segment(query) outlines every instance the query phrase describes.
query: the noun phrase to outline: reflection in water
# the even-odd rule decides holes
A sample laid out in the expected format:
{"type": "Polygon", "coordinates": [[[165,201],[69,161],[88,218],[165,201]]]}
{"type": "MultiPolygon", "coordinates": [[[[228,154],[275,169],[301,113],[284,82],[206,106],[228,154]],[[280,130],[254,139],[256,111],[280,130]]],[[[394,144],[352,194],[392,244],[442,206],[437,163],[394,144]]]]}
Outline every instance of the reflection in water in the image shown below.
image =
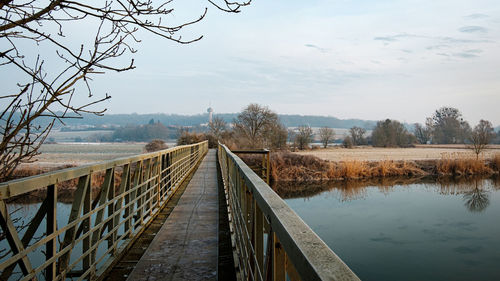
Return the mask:
{"type": "Polygon", "coordinates": [[[365,180],[330,181],[324,182],[282,182],[274,183],[272,187],[283,199],[300,198],[307,198],[312,197],[324,192],[331,192],[337,196],[341,202],[347,202],[355,200],[365,199],[367,195],[367,188],[371,188],[375,187],[382,193],[386,195],[394,191],[395,186],[401,187],[416,184],[422,184],[429,189],[437,189],[438,194],[447,195],[458,195],[462,194],[467,209],[472,212],[482,212],[489,204],[489,192],[483,189],[487,180],[494,189],[500,189],[500,177],[486,179],[479,177],[456,178],[444,177],[437,178],[431,177],[415,177],[409,178],[397,177],[395,178],[380,178],[365,180]]]}
{"type": "Polygon", "coordinates": [[[431,178],[412,177],[414,178],[394,177],[396,178],[379,178],[359,180],[332,181],[320,182],[282,182],[274,183],[272,187],[283,199],[311,197],[326,191],[339,191],[341,196],[341,201],[348,201],[365,198],[366,194],[366,187],[373,186],[378,187],[380,191],[387,194],[392,190],[394,185],[408,185],[418,183],[435,183],[435,181],[431,178]]]}
{"type": "Polygon", "coordinates": [[[480,212],[484,211],[490,202],[489,197],[489,192],[483,189],[484,182],[477,179],[475,181],[475,186],[473,190],[465,192],[463,198],[465,202],[465,205],[468,210],[472,212],[480,212]]]}

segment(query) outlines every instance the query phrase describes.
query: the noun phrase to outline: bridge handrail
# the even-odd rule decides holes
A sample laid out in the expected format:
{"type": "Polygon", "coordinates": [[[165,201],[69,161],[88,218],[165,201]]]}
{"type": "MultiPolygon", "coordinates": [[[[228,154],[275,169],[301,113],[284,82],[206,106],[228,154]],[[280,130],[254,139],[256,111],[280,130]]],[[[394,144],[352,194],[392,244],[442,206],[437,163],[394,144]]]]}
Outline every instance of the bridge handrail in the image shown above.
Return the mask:
{"type": "Polygon", "coordinates": [[[239,280],[286,280],[286,274],[292,280],[360,280],[351,270],[273,190],[238,157],[225,146],[219,143],[218,150],[218,155],[230,213],[231,225],[238,254],[239,280]],[[264,248],[265,244],[263,242],[265,238],[271,247],[264,248]]]}
{"type": "Polygon", "coordinates": [[[43,274],[46,280],[63,280],[70,275],[78,279],[100,280],[104,274],[130,246],[192,171],[208,151],[208,141],[197,144],[179,146],[156,152],[121,158],[114,160],[72,168],[0,183],[0,225],[10,247],[10,256],[2,253],[4,257],[0,259],[0,280],[6,280],[13,276],[14,267],[18,264],[22,274],[18,280],[36,280],[43,274]],[[40,189],[46,189],[46,196],[39,209],[25,230],[21,230],[16,227],[9,213],[8,203],[12,198],[40,189]],[[58,184],[72,179],[77,185],[70,214],[67,224],[57,227],[57,210],[58,184]],[[35,265],[29,254],[39,250],[45,245],[45,260],[35,265]],[[97,173],[104,174],[104,179],[97,192],[96,196],[92,196],[95,179],[91,176],[97,173]],[[46,221],[45,234],[36,241],[32,240],[45,217],[46,221]],[[71,256],[73,249],[77,244],[81,246],[81,255],[71,256]],[[99,252],[106,241],[107,247],[104,253],[99,252]],[[58,237],[64,237],[63,241],[58,244],[58,237]]]}

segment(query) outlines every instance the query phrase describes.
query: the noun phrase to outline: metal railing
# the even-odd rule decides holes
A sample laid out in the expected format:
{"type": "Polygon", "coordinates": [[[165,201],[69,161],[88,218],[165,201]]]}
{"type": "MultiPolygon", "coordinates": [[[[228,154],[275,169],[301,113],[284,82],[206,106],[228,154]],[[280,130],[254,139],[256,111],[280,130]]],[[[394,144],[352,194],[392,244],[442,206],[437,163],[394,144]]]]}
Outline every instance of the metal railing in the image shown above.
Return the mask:
{"type": "Polygon", "coordinates": [[[17,280],[35,280],[39,279],[52,280],[64,280],[71,277],[81,280],[98,280],[103,278],[105,272],[121,257],[154,217],[201,160],[208,150],[208,142],[176,147],[156,152],[118,159],[91,165],[67,169],[8,182],[0,184],[0,224],[7,239],[11,254],[0,263],[0,280],[15,280],[13,273],[15,266],[19,265],[22,274],[17,280]],[[25,195],[42,188],[46,188],[46,196],[27,228],[21,231],[17,228],[9,214],[8,201],[17,196],[25,195]],[[57,224],[58,200],[58,185],[69,180],[77,182],[74,198],[67,223],[61,227],[61,223],[57,224]],[[97,173],[105,174],[103,182],[93,195],[93,175],[97,173]],[[43,252],[44,257],[43,261],[34,261],[31,256],[36,251],[43,252]],[[44,235],[37,239],[33,238],[39,227],[45,224],[44,235]],[[81,254],[74,252],[81,249],[81,254]]]}
{"type": "Polygon", "coordinates": [[[226,147],[219,144],[218,153],[230,216],[230,226],[233,233],[233,242],[236,246],[235,261],[239,270],[237,272],[239,280],[274,280],[279,281],[292,280],[360,280],[349,268],[302,220],[268,185],[239,158],[226,147]]]}

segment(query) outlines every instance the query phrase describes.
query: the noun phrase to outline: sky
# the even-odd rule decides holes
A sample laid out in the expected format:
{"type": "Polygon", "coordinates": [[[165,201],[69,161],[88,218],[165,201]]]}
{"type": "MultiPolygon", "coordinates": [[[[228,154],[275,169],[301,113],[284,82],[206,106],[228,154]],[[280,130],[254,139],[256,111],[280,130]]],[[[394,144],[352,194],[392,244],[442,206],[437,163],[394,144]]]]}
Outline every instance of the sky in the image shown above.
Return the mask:
{"type": "Polygon", "coordinates": [[[187,45],[182,45],[140,32],[141,43],[135,46],[138,52],[125,58],[134,58],[137,69],[123,73],[107,73],[94,78],[93,91],[98,96],[108,92],[112,99],[98,106],[106,107],[111,114],[133,113],[200,114],[211,105],[216,114],[238,112],[250,103],[260,103],[280,114],[318,115],[375,120],[390,118],[409,123],[422,122],[441,106],[457,107],[473,126],[481,119],[489,120],[496,126],[500,125],[500,9],[497,0],[379,0],[339,1],[254,0],[238,14],[228,14],[211,7],[208,2],[191,0],[173,1],[174,14],[169,18],[175,23],[197,18],[208,7],[207,17],[199,23],[182,30],[177,34],[188,40],[203,35],[203,40],[187,45]]]}

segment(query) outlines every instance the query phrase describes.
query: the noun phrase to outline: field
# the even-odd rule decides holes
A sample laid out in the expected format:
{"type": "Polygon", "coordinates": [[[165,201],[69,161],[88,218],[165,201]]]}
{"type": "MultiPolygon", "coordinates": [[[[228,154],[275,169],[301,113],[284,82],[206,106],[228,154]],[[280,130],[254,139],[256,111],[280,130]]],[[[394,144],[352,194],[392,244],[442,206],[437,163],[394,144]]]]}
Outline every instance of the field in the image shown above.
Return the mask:
{"type": "MultiPolygon", "coordinates": [[[[391,160],[396,161],[403,160],[407,161],[416,160],[435,160],[440,159],[444,156],[464,157],[475,157],[474,153],[463,145],[419,145],[414,148],[385,148],[363,147],[357,147],[350,149],[338,147],[331,147],[324,149],[294,152],[301,155],[308,155],[315,156],[324,160],[333,161],[344,161],[348,160],[365,161],[376,161],[391,160]]],[[[500,145],[492,145],[489,149],[484,151],[481,156],[487,159],[492,158],[495,154],[500,153],[500,145]]]]}
{"type": "Polygon", "coordinates": [[[79,165],[93,163],[143,153],[143,150],[145,143],[59,143],[55,144],[43,144],[40,150],[41,154],[36,157],[36,162],[28,164],[29,166],[52,167],[56,167],[65,164],[79,165]]]}

